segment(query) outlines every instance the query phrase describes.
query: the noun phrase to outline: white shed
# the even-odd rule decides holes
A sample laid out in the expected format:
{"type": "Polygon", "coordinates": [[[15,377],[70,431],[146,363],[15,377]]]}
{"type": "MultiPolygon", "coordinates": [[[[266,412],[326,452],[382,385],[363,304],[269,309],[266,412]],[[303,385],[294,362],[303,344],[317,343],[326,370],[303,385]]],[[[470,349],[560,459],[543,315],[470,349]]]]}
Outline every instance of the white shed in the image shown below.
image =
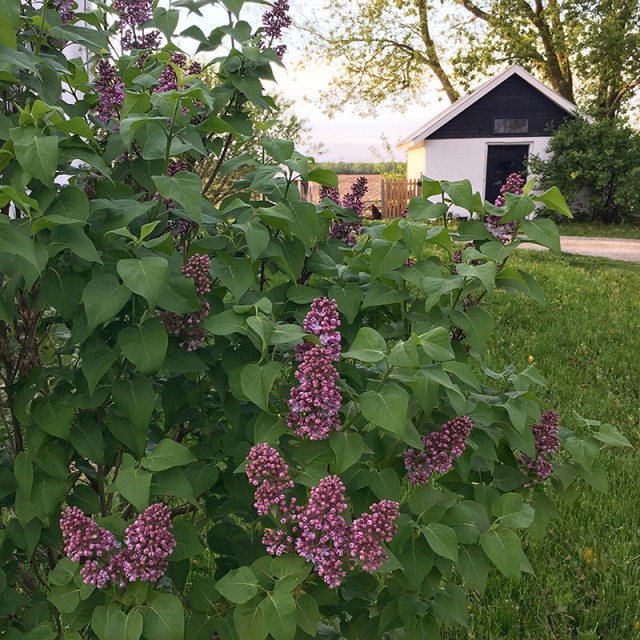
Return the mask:
{"type": "Polygon", "coordinates": [[[497,75],[454,103],[401,142],[397,148],[408,151],[407,177],[411,179],[420,178],[424,175],[434,179],[451,181],[469,179],[474,189],[490,202],[494,202],[507,176],[514,172],[526,174],[525,158],[532,153],[544,157],[550,134],[549,128],[560,124],[568,117],[574,117],[575,105],[555,92],[519,66],[515,65],[497,75]]]}

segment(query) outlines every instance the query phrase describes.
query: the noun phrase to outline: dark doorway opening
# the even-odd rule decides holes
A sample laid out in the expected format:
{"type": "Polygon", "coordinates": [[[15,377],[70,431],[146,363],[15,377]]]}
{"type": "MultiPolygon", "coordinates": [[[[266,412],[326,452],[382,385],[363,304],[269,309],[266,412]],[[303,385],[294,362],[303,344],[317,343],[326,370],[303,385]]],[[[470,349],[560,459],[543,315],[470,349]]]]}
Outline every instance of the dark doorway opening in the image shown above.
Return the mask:
{"type": "Polygon", "coordinates": [[[493,205],[500,192],[501,186],[506,182],[506,178],[512,173],[519,173],[524,176],[526,176],[525,162],[529,151],[529,145],[489,145],[487,155],[487,167],[486,178],[485,199],[493,205]]]}

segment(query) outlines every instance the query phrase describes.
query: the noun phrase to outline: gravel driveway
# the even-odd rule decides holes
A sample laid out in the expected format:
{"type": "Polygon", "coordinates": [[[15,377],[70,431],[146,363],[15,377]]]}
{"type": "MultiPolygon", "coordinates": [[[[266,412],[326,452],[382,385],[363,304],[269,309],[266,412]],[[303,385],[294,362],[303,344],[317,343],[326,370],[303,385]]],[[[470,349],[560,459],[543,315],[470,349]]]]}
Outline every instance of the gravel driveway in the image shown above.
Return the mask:
{"type": "MultiPolygon", "coordinates": [[[[613,259],[640,263],[640,240],[636,239],[625,239],[590,237],[561,236],[561,248],[563,252],[590,256],[607,257],[613,259]]],[[[547,250],[543,247],[527,243],[523,243],[520,248],[539,250],[547,250]]]]}

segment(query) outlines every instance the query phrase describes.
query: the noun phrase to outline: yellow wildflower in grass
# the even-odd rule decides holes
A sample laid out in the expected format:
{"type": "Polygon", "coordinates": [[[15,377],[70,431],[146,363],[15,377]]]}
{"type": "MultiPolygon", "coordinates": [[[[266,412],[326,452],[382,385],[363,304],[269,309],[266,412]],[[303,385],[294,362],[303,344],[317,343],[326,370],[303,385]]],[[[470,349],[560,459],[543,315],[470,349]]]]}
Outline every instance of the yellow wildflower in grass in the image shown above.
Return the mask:
{"type": "Polygon", "coordinates": [[[585,547],[582,551],[581,556],[582,561],[585,566],[589,567],[593,567],[596,562],[596,556],[593,550],[589,547],[585,547]]]}

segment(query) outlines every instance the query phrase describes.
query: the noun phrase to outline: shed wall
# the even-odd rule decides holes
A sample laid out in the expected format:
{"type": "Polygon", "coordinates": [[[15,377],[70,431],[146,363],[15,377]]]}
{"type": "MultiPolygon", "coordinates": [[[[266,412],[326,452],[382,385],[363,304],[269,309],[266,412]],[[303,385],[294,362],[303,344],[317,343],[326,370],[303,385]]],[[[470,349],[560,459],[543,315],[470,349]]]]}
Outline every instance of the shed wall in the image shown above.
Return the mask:
{"type": "Polygon", "coordinates": [[[538,155],[544,159],[549,157],[545,150],[551,137],[528,137],[449,139],[425,139],[425,155],[424,174],[432,179],[453,181],[467,179],[471,182],[474,192],[479,191],[484,197],[486,176],[487,148],[489,144],[529,144],[529,152],[538,155]]]}
{"type": "Polygon", "coordinates": [[[407,179],[421,179],[422,177],[425,166],[425,145],[421,145],[408,150],[407,157],[407,179]]]}

